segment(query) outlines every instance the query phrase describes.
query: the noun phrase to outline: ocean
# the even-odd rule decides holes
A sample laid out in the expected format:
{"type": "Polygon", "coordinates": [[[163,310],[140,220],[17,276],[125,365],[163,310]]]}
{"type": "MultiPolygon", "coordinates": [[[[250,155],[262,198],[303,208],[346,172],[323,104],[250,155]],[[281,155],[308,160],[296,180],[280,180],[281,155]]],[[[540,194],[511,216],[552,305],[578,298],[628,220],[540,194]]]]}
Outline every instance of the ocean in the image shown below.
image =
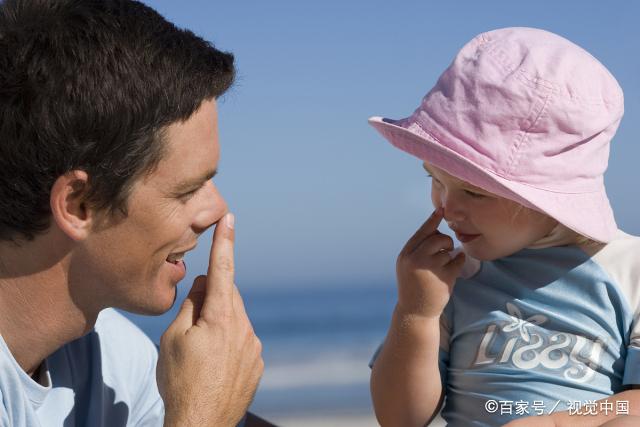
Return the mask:
{"type": "MultiPolygon", "coordinates": [[[[355,415],[372,414],[369,390],[369,360],[384,338],[396,297],[395,284],[390,285],[329,287],[302,287],[294,289],[261,289],[241,290],[247,312],[262,343],[265,371],[250,411],[269,419],[279,419],[283,417],[310,416],[355,415]]],[[[175,314],[175,308],[166,315],[154,318],[125,314],[157,343],[162,333],[175,314]]]]}

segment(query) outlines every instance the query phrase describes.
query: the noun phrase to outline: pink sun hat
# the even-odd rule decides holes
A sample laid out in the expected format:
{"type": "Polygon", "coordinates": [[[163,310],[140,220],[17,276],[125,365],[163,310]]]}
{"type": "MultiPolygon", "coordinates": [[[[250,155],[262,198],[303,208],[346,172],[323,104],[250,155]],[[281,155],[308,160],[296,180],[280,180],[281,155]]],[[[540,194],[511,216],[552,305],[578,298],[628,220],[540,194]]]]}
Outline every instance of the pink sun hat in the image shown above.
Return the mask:
{"type": "Polygon", "coordinates": [[[608,164],[609,146],[624,113],[622,89],[608,70],[590,54],[575,44],[553,33],[533,28],[504,28],[481,34],[465,45],[412,115],[399,121],[373,116],[368,122],[395,146],[459,178],[485,190],[546,214],[573,230],[596,241],[609,242],[618,228],[605,190],[603,176],[608,164]]]}

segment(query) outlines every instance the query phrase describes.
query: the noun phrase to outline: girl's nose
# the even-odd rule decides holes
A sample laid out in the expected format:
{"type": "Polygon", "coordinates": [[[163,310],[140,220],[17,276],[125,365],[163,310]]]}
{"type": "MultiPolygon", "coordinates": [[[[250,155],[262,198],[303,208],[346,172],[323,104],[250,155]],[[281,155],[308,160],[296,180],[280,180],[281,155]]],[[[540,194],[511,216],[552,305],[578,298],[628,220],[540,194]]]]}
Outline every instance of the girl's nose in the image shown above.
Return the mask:
{"type": "Polygon", "coordinates": [[[458,222],[464,220],[466,216],[463,201],[450,192],[442,192],[440,200],[440,205],[444,210],[444,220],[449,221],[458,222]]]}

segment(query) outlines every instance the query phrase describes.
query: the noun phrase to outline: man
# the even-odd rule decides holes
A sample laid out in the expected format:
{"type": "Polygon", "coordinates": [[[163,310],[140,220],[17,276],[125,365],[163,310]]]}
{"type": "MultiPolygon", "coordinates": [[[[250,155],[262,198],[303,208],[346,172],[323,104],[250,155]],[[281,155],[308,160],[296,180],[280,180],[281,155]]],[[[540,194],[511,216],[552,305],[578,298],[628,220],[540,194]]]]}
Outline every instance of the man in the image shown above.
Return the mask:
{"type": "Polygon", "coordinates": [[[189,31],[178,29],[150,8],[132,0],[8,0],[0,5],[0,426],[64,425],[117,426],[132,425],[233,426],[241,419],[252,398],[263,369],[260,343],[255,335],[233,281],[233,217],[211,179],[215,175],[219,157],[216,100],[233,83],[233,56],[219,51],[189,31]],[[161,339],[159,360],[154,345],[135,327],[109,307],[145,314],[162,314],[174,304],[177,284],[185,275],[184,254],[195,247],[197,237],[216,223],[208,274],[197,278],[179,313],[161,339]]]}

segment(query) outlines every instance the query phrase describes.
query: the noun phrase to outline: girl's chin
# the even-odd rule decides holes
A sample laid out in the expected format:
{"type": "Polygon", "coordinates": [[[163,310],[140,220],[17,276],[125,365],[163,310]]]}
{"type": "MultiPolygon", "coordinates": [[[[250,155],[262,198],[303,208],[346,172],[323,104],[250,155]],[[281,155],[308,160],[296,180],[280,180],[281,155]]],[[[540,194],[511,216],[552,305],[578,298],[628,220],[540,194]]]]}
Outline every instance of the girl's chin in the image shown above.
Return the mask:
{"type": "Polygon", "coordinates": [[[480,261],[492,261],[503,256],[494,253],[490,249],[485,246],[478,245],[471,243],[463,243],[462,247],[466,255],[467,255],[480,261]]]}

